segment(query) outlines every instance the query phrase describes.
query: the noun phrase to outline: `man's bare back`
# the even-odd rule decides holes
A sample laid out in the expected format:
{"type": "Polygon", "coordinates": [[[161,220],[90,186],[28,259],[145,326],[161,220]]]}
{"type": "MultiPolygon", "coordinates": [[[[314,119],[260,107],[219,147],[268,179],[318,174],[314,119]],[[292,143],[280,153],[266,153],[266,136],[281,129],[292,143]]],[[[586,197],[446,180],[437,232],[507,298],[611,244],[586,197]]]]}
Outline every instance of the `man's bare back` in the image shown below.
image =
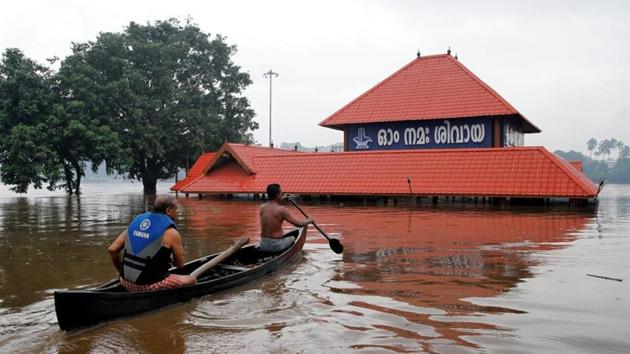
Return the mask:
{"type": "Polygon", "coordinates": [[[283,221],[285,220],[296,226],[304,226],[312,222],[312,220],[308,219],[301,221],[294,218],[289,212],[286,207],[279,205],[277,201],[272,200],[261,205],[260,210],[261,237],[280,239],[284,234],[282,227],[283,221]]]}
{"type": "Polygon", "coordinates": [[[277,192],[273,191],[270,195],[271,197],[269,201],[261,205],[260,210],[261,237],[266,238],[281,239],[284,234],[282,228],[283,221],[285,220],[296,226],[301,227],[313,222],[311,218],[301,221],[295,218],[290,214],[286,207],[280,205],[278,201],[282,198],[282,193],[278,185],[277,192]]]}

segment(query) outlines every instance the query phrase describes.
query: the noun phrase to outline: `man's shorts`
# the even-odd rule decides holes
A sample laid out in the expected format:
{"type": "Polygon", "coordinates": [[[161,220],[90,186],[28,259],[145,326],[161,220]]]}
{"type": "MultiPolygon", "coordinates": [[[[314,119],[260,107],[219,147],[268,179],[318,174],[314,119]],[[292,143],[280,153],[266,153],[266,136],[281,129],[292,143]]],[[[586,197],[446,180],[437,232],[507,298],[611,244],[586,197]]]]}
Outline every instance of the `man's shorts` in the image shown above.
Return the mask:
{"type": "Polygon", "coordinates": [[[169,274],[169,276],[162,280],[158,282],[150,284],[136,284],[125,279],[121,277],[120,280],[121,283],[128,291],[133,292],[152,291],[164,289],[168,289],[180,287],[186,283],[182,278],[182,275],[173,274],[169,274]]]}
{"type": "Polygon", "coordinates": [[[260,250],[266,252],[279,252],[284,250],[290,247],[295,241],[295,237],[293,236],[283,238],[279,239],[261,237],[260,242],[260,250]]]}

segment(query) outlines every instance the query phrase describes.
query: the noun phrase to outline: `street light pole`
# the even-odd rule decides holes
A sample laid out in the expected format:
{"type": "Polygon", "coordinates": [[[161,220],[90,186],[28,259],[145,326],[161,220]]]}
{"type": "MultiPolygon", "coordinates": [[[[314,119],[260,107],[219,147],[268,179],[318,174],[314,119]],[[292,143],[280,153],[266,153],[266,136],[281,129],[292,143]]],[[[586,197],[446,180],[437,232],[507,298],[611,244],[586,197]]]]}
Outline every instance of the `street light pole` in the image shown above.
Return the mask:
{"type": "Polygon", "coordinates": [[[272,81],[273,77],[278,77],[278,73],[274,72],[270,69],[269,71],[262,75],[264,76],[262,77],[269,78],[269,88],[270,92],[269,99],[269,147],[273,147],[272,136],[272,81]]]}

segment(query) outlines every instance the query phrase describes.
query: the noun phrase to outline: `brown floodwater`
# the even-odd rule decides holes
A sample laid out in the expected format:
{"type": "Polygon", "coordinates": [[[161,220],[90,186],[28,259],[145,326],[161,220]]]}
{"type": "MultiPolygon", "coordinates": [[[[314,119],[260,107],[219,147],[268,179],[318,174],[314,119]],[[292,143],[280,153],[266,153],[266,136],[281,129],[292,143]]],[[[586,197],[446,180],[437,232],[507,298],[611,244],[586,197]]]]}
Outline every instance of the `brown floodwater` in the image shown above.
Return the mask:
{"type": "MultiPolygon", "coordinates": [[[[309,233],[302,258],[284,270],[247,285],[143,315],[122,319],[72,333],[58,330],[52,295],[54,290],[93,287],[116,276],[105,248],[136,214],[143,212],[146,204],[138,184],[120,183],[116,184],[87,184],[81,197],[67,197],[60,193],[38,192],[19,197],[0,185],[0,352],[68,353],[97,352],[181,353],[338,352],[496,352],[500,353],[583,352],[630,352],[630,256],[630,186],[609,185],[603,190],[598,208],[574,209],[567,207],[526,208],[447,203],[434,207],[429,203],[413,207],[402,204],[373,206],[310,203],[302,205],[321,227],[342,241],[346,251],[340,256],[329,250],[328,244],[313,228],[309,233]],[[621,279],[622,282],[591,277],[587,273],[621,279]]],[[[256,201],[182,198],[178,226],[184,238],[187,260],[225,249],[236,239],[246,235],[256,241],[258,228],[256,201]]],[[[169,185],[161,184],[158,189],[165,192],[169,185]]]]}

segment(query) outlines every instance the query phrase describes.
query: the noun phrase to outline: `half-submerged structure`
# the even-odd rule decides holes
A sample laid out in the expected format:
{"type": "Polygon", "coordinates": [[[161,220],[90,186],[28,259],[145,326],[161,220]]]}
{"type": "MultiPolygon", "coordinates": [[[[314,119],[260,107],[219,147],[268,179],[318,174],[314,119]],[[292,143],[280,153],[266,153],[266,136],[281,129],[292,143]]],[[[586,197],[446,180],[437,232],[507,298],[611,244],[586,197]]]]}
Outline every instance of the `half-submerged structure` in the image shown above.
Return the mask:
{"type": "Polygon", "coordinates": [[[393,197],[413,197],[420,201],[422,197],[431,197],[434,202],[440,197],[469,197],[475,200],[540,202],[558,198],[581,204],[596,198],[599,190],[582,172],[580,163],[566,161],[542,147],[524,146],[524,135],[541,131],[491,88],[448,53],[417,58],[322,121],[319,125],[343,131],[344,152],[309,153],[238,144],[225,143],[217,152],[202,154],[184,179],[170,189],[185,193],[230,195],[244,193],[256,195],[263,193],[268,183],[280,183],[286,192],[312,196],[393,197]]]}

